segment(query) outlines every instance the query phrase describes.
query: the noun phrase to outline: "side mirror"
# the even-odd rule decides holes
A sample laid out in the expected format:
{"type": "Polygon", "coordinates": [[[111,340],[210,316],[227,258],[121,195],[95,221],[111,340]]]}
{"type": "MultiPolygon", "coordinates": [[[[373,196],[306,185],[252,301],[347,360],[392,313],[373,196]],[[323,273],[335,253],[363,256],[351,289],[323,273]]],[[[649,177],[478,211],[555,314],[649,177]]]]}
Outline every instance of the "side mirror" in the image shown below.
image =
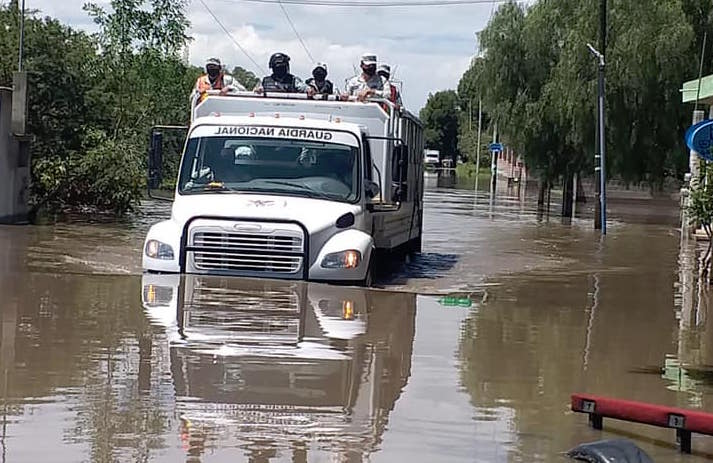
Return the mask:
{"type": "Polygon", "coordinates": [[[371,200],[376,197],[380,194],[380,190],[379,185],[375,182],[371,180],[365,179],[364,184],[365,194],[367,198],[371,200]]]}
{"type": "Polygon", "coordinates": [[[163,155],[163,133],[154,130],[151,135],[149,152],[148,167],[148,183],[149,193],[150,195],[150,190],[159,188],[162,182],[163,172],[162,173],[163,155]]]}

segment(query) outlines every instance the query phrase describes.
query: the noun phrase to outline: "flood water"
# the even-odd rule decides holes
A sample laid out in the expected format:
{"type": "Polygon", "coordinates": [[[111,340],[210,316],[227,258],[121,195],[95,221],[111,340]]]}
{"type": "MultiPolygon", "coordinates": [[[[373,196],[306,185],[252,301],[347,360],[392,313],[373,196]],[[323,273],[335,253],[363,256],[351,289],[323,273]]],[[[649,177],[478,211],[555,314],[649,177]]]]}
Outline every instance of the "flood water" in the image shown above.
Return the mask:
{"type": "Polygon", "coordinates": [[[126,222],[76,221],[28,227],[0,227],[0,414],[0,462],[96,462],[371,461],[538,462],[567,461],[562,454],[577,444],[612,437],[632,438],[658,462],[698,462],[713,459],[713,438],[693,435],[693,456],[677,455],[673,431],[606,420],[604,432],[589,429],[586,417],[569,411],[570,393],[584,392],[706,410],[713,407],[713,325],[706,292],[700,293],[693,277],[695,255],[690,245],[680,252],[675,203],[613,204],[609,235],[601,242],[586,217],[569,224],[537,217],[532,197],[507,191],[491,199],[487,194],[433,185],[426,192],[424,253],[381,276],[373,290],[316,284],[189,276],[141,276],[140,247],[148,225],[169,213],[166,205],[150,203],[126,222]]]}

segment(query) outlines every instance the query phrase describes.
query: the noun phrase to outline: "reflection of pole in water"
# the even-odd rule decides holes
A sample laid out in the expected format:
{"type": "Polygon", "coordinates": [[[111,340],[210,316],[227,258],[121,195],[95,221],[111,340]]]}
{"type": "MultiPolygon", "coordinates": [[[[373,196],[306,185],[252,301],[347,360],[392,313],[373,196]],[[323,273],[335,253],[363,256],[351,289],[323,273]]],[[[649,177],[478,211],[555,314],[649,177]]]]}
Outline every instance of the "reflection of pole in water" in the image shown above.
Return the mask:
{"type": "Polygon", "coordinates": [[[493,213],[494,195],[494,185],[491,185],[490,193],[489,198],[489,211],[490,219],[494,218],[493,217],[493,213]]]}
{"type": "Polygon", "coordinates": [[[2,383],[2,401],[3,415],[1,443],[2,447],[2,462],[5,463],[7,450],[6,444],[8,419],[8,405],[7,400],[9,376],[10,370],[13,366],[15,361],[15,339],[17,323],[17,304],[14,300],[9,302],[2,311],[0,319],[1,324],[0,328],[0,364],[2,364],[2,372],[3,376],[2,383]]]}
{"type": "Polygon", "coordinates": [[[589,312],[589,317],[586,332],[583,363],[583,369],[586,371],[588,367],[588,360],[591,343],[591,337],[595,318],[599,303],[599,295],[600,289],[599,274],[595,273],[593,276],[594,282],[594,290],[592,294],[592,305],[589,312]]]}
{"type": "Polygon", "coordinates": [[[696,278],[695,272],[696,268],[696,255],[695,244],[691,242],[685,234],[682,234],[680,245],[679,258],[679,290],[681,294],[680,321],[679,328],[690,327],[693,317],[695,294],[694,281],[696,278]]]}

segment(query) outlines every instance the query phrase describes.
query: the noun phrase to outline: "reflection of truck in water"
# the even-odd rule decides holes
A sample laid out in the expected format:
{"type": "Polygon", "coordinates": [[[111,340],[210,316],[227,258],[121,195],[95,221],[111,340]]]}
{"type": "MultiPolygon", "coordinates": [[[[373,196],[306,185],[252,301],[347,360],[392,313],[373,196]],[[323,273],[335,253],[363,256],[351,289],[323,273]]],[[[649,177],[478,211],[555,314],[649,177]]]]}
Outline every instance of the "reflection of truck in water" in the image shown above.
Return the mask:
{"type": "Polygon", "coordinates": [[[331,461],[361,461],[377,448],[391,411],[410,375],[412,346],[415,326],[415,296],[406,294],[370,293],[358,288],[349,289],[302,282],[257,281],[189,275],[144,275],[142,300],[146,313],[153,323],[164,327],[170,348],[170,374],[173,380],[182,436],[188,447],[187,452],[197,457],[220,441],[220,446],[237,446],[249,453],[292,455],[293,461],[308,461],[330,454],[337,458],[331,461]]]}
{"type": "MultiPolygon", "coordinates": [[[[211,96],[192,107],[192,120],[179,168],[178,181],[171,193],[173,204],[171,219],[154,225],[149,231],[144,244],[143,267],[148,272],[208,274],[370,283],[373,250],[420,251],[422,227],[422,161],[423,131],[419,119],[385,100],[362,103],[303,99],[304,95],[269,95],[241,94],[234,96],[211,96]]],[[[163,178],[163,132],[157,130],[153,132],[149,165],[149,188],[154,191],[165,185],[174,186],[173,179],[163,178]]]]}

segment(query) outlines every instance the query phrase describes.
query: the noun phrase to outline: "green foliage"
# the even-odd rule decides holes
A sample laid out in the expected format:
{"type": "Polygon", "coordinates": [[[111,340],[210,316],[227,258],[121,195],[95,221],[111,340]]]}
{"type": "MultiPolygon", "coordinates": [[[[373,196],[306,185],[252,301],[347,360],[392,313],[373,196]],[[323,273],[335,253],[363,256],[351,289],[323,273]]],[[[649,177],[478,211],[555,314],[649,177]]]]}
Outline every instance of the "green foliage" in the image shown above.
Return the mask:
{"type": "Polygon", "coordinates": [[[251,90],[256,87],[260,80],[254,73],[243,68],[239,66],[235,66],[230,74],[241,83],[247,90],[251,90]]]}
{"type": "Polygon", "coordinates": [[[117,140],[107,137],[103,132],[91,131],[87,133],[82,151],[74,152],[65,158],[55,157],[45,157],[33,162],[34,188],[39,196],[46,199],[46,205],[58,208],[67,205],[76,205],[121,213],[130,208],[141,194],[143,177],[142,160],[145,154],[127,140],[117,140]]]}
{"type": "Polygon", "coordinates": [[[702,226],[708,231],[713,223],[713,181],[709,181],[713,178],[713,164],[705,162],[701,164],[700,176],[697,183],[697,187],[691,189],[687,209],[688,217],[694,222],[702,226]]]}
{"type": "MultiPolygon", "coordinates": [[[[188,23],[185,14],[188,0],[112,0],[107,10],[91,2],[84,7],[98,27],[98,32],[90,37],[50,18],[41,19],[30,14],[26,20],[25,67],[29,75],[28,131],[35,137],[32,146],[33,170],[32,196],[36,205],[59,208],[87,206],[121,213],[133,207],[141,197],[144,178],[144,161],[150,127],[159,124],[186,124],[189,117],[189,94],[202,69],[186,65],[178,58],[189,40],[186,34],[188,23]]],[[[18,11],[11,7],[0,7],[0,45],[5,52],[0,59],[0,85],[10,85],[17,61],[18,11]]]]}
{"type": "Polygon", "coordinates": [[[481,157],[481,164],[480,169],[476,169],[475,164],[470,162],[458,164],[456,167],[456,174],[458,178],[474,178],[477,170],[480,179],[486,184],[491,175],[490,168],[490,159],[483,161],[481,157]]]}
{"type": "Polygon", "coordinates": [[[458,128],[459,110],[457,94],[453,91],[442,91],[434,94],[430,94],[426,104],[420,113],[420,117],[424,124],[424,135],[426,148],[439,150],[441,154],[441,158],[448,157],[455,159],[459,153],[458,148],[458,128]]]}
{"type": "Polygon", "coordinates": [[[482,58],[476,58],[460,80],[457,92],[462,110],[460,116],[459,123],[458,148],[461,154],[474,162],[477,158],[478,149],[480,152],[481,165],[489,165],[489,154],[488,146],[492,139],[487,135],[492,132],[490,117],[485,107],[482,108],[481,140],[480,147],[478,147],[478,108],[479,102],[483,96],[480,90],[480,74],[483,69],[483,62],[482,58]],[[488,163],[483,163],[486,158],[488,163]]]}
{"type": "MultiPolygon", "coordinates": [[[[597,65],[585,46],[588,42],[597,45],[599,21],[599,2],[572,2],[568,0],[541,0],[528,8],[512,1],[501,6],[478,37],[483,53],[463,76],[458,88],[461,101],[482,97],[488,117],[497,120],[501,139],[524,156],[529,168],[549,183],[576,172],[591,171],[596,130],[597,65]]],[[[659,187],[668,176],[681,177],[685,167],[686,152],[680,138],[688,123],[690,109],[681,104],[678,90],[682,82],[696,76],[703,31],[713,27],[711,0],[654,0],[647,2],[628,0],[610,0],[608,15],[607,80],[607,144],[610,174],[619,176],[628,182],[646,182],[659,187]]],[[[461,147],[472,146],[472,142],[461,127],[461,147]]]]}

